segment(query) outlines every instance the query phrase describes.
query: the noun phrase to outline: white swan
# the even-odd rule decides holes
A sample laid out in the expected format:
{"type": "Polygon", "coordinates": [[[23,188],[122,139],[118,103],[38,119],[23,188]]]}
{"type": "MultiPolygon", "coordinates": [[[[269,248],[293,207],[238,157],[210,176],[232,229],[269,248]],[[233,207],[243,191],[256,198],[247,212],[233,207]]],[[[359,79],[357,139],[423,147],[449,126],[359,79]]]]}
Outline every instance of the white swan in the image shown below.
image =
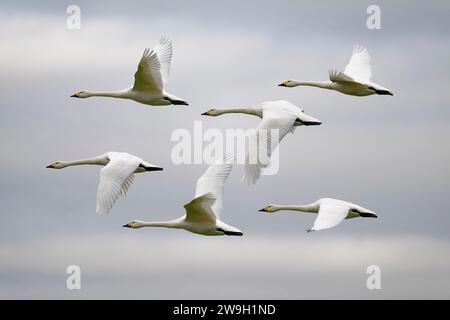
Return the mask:
{"type": "Polygon", "coordinates": [[[366,96],[374,94],[383,95],[394,95],[390,90],[370,81],[372,74],[370,62],[370,56],[367,50],[360,46],[355,46],[350,60],[343,73],[330,69],[329,76],[330,81],[322,82],[308,82],[304,81],[288,80],[278,85],[281,86],[287,87],[304,86],[311,86],[338,91],[348,95],[361,96],[366,96]]]}
{"type": "Polygon", "coordinates": [[[312,228],[306,230],[308,231],[306,232],[324,230],[337,226],[345,219],[349,219],[357,217],[364,217],[377,218],[377,215],[373,211],[352,203],[340,200],[329,198],[321,198],[315,202],[305,205],[281,205],[271,204],[258,211],[267,212],[276,212],[282,210],[290,210],[314,213],[319,213],[312,228]]]}
{"type": "Polygon", "coordinates": [[[95,96],[110,97],[126,99],[130,99],[144,104],[157,106],[168,105],[188,105],[188,103],[182,99],[165,91],[168,80],[172,55],[172,43],[169,38],[163,37],[153,50],[145,49],[142,57],[139,63],[138,68],[134,76],[135,80],[133,86],[123,90],[117,91],[98,92],[86,91],[79,91],[70,97],[85,98],[95,96]]]}
{"type": "Polygon", "coordinates": [[[145,161],[140,158],[130,154],[121,152],[109,152],[96,157],[72,161],[55,161],[46,168],[61,169],[71,166],[84,165],[98,165],[105,166],[101,170],[97,196],[97,204],[96,211],[100,214],[108,213],[117,199],[120,195],[125,196],[134,179],[134,173],[163,170],[163,168],[154,165],[145,161]]]}
{"type": "Polygon", "coordinates": [[[184,206],[187,213],[180,218],[168,221],[152,222],[147,222],[139,220],[132,220],[122,227],[134,228],[151,227],[160,227],[182,229],[198,234],[210,236],[223,235],[242,236],[243,234],[240,230],[221,221],[220,216],[222,212],[224,192],[224,185],[225,181],[229,175],[233,164],[233,157],[227,156],[209,167],[206,171],[197,181],[195,198],[184,206]]]}
{"type": "Polygon", "coordinates": [[[249,136],[249,145],[257,146],[259,150],[251,149],[255,154],[257,151],[258,156],[252,154],[249,150],[251,148],[246,148],[246,156],[243,180],[249,184],[254,184],[260,176],[263,169],[268,166],[271,155],[279,143],[288,132],[293,132],[297,126],[306,125],[319,125],[322,123],[317,119],[304,113],[302,109],[285,100],[269,101],[253,107],[228,109],[211,109],[201,114],[208,116],[217,116],[228,113],[242,113],[256,116],[263,119],[259,125],[249,136]],[[270,139],[272,130],[278,130],[278,141],[273,141],[270,139]]]}

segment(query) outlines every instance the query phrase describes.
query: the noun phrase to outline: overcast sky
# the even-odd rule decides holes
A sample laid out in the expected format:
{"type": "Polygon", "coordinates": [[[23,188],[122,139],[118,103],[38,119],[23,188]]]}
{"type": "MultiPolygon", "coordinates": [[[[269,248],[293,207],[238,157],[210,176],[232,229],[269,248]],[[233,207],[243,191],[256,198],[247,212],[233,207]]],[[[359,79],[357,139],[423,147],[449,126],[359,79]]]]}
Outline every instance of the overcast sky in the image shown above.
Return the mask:
{"type": "Polygon", "coordinates": [[[41,3],[2,1],[0,8],[0,83],[2,92],[0,122],[1,171],[0,190],[0,298],[288,298],[450,298],[450,198],[449,100],[450,4],[444,1],[419,1],[375,2],[380,6],[382,30],[368,30],[366,9],[373,1],[225,1],[144,1],[78,2],[48,1],[41,3]],[[280,148],[280,172],[275,176],[263,176],[254,187],[241,184],[242,166],[235,166],[225,186],[224,221],[244,231],[244,237],[204,237],[179,230],[155,229],[130,230],[120,227],[130,219],[165,220],[183,215],[183,205],[194,197],[196,179],[205,171],[207,165],[174,165],[170,160],[172,131],[183,128],[193,131],[194,120],[203,120],[203,129],[254,128],[260,120],[240,114],[207,119],[199,115],[211,107],[241,107],[279,99],[289,100],[323,122],[322,126],[304,127],[285,137],[280,148]],[[145,47],[154,47],[162,34],[171,37],[174,47],[168,91],[189,101],[190,106],[150,107],[131,101],[104,98],[74,99],[68,96],[79,90],[115,90],[131,86],[138,61],[145,47]],[[95,212],[99,167],[75,167],[57,171],[44,168],[53,161],[79,159],[109,151],[126,151],[164,167],[164,171],[138,175],[127,197],[120,199],[108,216],[98,216],[95,212]],[[281,88],[276,85],[286,79],[327,80],[329,68],[343,70],[350,57],[354,43],[367,47],[372,57],[373,81],[391,90],[395,96],[355,97],[309,87],[281,88]],[[379,219],[353,219],[327,231],[306,234],[305,229],[313,224],[314,216],[290,211],[266,216],[256,211],[269,203],[307,204],[321,197],[334,197],[360,204],[378,213],[379,219]],[[82,271],[82,291],[68,291],[65,286],[67,265],[78,264],[82,271]],[[375,264],[382,268],[382,290],[366,289],[366,267],[375,264]],[[81,30],[66,29],[66,7],[72,3],[81,6],[81,30]]]}

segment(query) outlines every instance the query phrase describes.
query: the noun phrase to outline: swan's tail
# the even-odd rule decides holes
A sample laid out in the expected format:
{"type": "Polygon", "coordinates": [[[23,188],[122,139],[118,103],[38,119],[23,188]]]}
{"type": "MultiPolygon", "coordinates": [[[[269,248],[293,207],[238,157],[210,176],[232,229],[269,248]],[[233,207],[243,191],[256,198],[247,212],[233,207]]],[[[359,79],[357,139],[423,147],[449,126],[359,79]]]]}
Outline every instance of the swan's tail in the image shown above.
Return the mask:
{"type": "Polygon", "coordinates": [[[184,105],[189,106],[188,102],[183,100],[171,100],[170,102],[174,105],[184,105]]]}

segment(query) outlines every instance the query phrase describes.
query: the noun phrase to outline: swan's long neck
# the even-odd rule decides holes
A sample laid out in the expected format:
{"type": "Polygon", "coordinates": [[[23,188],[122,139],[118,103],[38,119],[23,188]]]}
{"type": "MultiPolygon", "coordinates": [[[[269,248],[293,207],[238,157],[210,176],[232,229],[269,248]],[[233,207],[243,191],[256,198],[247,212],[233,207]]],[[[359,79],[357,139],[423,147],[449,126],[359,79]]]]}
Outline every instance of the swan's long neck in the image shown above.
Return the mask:
{"type": "Polygon", "coordinates": [[[217,115],[220,115],[228,113],[242,113],[256,116],[261,117],[262,115],[260,111],[254,108],[233,108],[229,109],[217,109],[216,111],[217,115]]]}
{"type": "Polygon", "coordinates": [[[291,81],[291,85],[289,85],[293,87],[298,86],[310,86],[322,88],[327,89],[332,89],[332,83],[330,82],[324,82],[306,81],[291,81]]]}
{"type": "Polygon", "coordinates": [[[122,90],[118,91],[93,91],[85,92],[86,97],[92,97],[96,96],[103,97],[125,98],[127,98],[129,97],[128,92],[128,90],[122,90]]]}
{"type": "Polygon", "coordinates": [[[305,212],[316,213],[319,211],[319,207],[317,203],[310,203],[312,204],[300,205],[277,205],[276,208],[277,210],[275,211],[285,210],[300,211],[305,212]]]}
{"type": "Polygon", "coordinates": [[[144,222],[142,223],[142,227],[155,227],[174,228],[180,228],[181,226],[178,220],[169,220],[171,221],[167,221],[149,222],[144,222]]]}
{"type": "Polygon", "coordinates": [[[96,157],[94,158],[90,158],[77,160],[71,161],[61,161],[60,160],[59,165],[63,168],[71,166],[84,165],[105,165],[109,162],[106,158],[102,157],[96,157]]]}

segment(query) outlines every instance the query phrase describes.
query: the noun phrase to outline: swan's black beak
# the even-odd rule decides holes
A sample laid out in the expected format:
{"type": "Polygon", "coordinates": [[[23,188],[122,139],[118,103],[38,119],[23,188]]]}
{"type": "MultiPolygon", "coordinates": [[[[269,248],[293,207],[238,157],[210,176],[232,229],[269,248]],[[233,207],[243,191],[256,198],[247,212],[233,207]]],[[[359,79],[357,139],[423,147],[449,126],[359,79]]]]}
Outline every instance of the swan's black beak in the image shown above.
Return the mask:
{"type": "Polygon", "coordinates": [[[78,95],[74,94],[69,97],[78,97],[76,96],[78,95]]]}
{"type": "Polygon", "coordinates": [[[209,113],[205,112],[200,115],[209,115],[207,114],[209,113]]]}
{"type": "Polygon", "coordinates": [[[267,209],[263,208],[259,210],[257,211],[259,212],[266,212],[266,210],[267,209]]]}
{"type": "Polygon", "coordinates": [[[126,224],[121,227],[124,227],[129,228],[131,227],[127,224],[126,224]]]}
{"type": "Polygon", "coordinates": [[[282,83],[277,86],[286,87],[285,83],[282,83]]]}

